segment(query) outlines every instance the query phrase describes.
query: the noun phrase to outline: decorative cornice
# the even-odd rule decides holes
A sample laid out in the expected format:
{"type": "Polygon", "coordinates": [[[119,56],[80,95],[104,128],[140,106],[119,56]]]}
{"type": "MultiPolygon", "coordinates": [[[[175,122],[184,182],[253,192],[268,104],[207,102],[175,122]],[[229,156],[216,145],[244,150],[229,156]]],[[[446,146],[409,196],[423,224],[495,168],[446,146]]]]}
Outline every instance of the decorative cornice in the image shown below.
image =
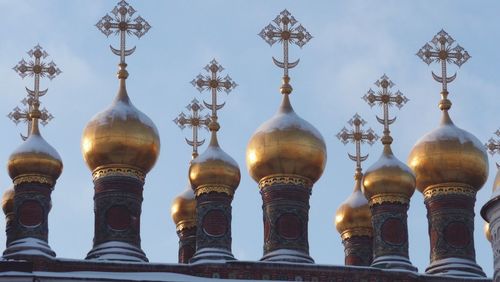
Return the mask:
{"type": "Polygon", "coordinates": [[[14,185],[18,185],[24,183],[37,183],[46,184],[52,187],[54,186],[55,182],[52,178],[46,175],[36,174],[22,174],[13,179],[13,183],[14,185]]]}
{"type": "Polygon", "coordinates": [[[348,229],[341,233],[341,237],[342,241],[346,240],[353,237],[359,237],[364,236],[373,237],[373,232],[372,228],[351,228],[353,229],[348,229]]]}
{"type": "Polygon", "coordinates": [[[197,197],[203,194],[206,194],[211,192],[224,193],[232,197],[234,194],[234,189],[231,187],[227,185],[217,184],[206,184],[198,186],[195,190],[195,196],[197,197]]]}
{"type": "Polygon", "coordinates": [[[429,186],[423,191],[424,201],[434,197],[446,195],[460,195],[472,198],[475,198],[477,190],[471,186],[466,184],[460,183],[445,183],[439,184],[429,186]]]}
{"type": "Polygon", "coordinates": [[[115,176],[121,176],[134,178],[142,182],[146,181],[145,180],[145,174],[140,170],[136,168],[119,166],[109,167],[111,166],[106,166],[104,167],[99,167],[94,170],[92,174],[93,180],[94,181],[104,177],[115,176]]]}
{"type": "Polygon", "coordinates": [[[288,174],[275,174],[273,175],[267,176],[263,178],[259,181],[259,189],[263,189],[270,186],[282,184],[280,185],[296,185],[311,189],[313,185],[313,182],[309,179],[298,175],[288,174]]]}
{"type": "Polygon", "coordinates": [[[370,207],[376,204],[391,203],[409,204],[410,200],[406,195],[400,194],[380,194],[378,195],[374,195],[369,201],[369,203],[370,207]]]}
{"type": "Polygon", "coordinates": [[[186,220],[182,220],[176,224],[176,230],[179,232],[185,229],[196,227],[196,219],[190,219],[186,220]]]}

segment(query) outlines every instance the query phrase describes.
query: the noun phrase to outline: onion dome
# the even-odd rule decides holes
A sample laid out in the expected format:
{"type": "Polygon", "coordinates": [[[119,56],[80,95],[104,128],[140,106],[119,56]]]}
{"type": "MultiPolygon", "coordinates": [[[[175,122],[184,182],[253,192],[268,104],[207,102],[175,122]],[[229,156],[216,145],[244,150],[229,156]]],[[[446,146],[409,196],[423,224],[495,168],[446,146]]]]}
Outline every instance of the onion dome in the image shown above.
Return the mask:
{"type": "Polygon", "coordinates": [[[3,194],[2,199],[2,208],[5,215],[6,215],[14,211],[14,201],[15,191],[13,187],[9,187],[3,194]]]}
{"type": "Polygon", "coordinates": [[[336,229],[341,235],[342,239],[350,237],[349,232],[354,232],[358,231],[364,235],[371,235],[372,229],[371,212],[366,197],[363,195],[361,187],[361,173],[360,178],[356,180],[353,193],[346,199],[336,211],[335,222],[336,229]]]}
{"type": "Polygon", "coordinates": [[[129,167],[137,169],[144,173],[148,173],[154,165],[160,152],[160,141],[158,132],[154,124],[149,117],[140,111],[131,103],[126,90],[125,79],[128,75],[121,64],[121,69],[118,75],[120,79],[120,84],[117,96],[111,106],[107,109],[93,117],[84,130],[82,140],[82,151],[84,159],[91,170],[94,171],[99,168],[106,167],[129,167]]]}
{"type": "Polygon", "coordinates": [[[479,190],[484,184],[488,175],[488,158],[483,144],[474,136],[468,132],[455,126],[451,120],[447,111],[443,111],[443,115],[441,123],[439,127],[422,137],[413,148],[408,159],[408,164],[412,168],[416,175],[417,189],[422,192],[429,186],[444,183],[458,183],[470,185],[474,189],[479,190]]]}
{"type": "MultiPolygon", "coordinates": [[[[53,185],[61,174],[63,167],[61,158],[57,151],[48,143],[45,140],[41,135],[38,128],[38,121],[32,121],[32,128],[29,137],[10,155],[7,166],[9,174],[12,180],[16,183],[16,179],[20,177],[47,178],[49,179],[47,184],[53,185]]],[[[39,182],[44,180],[38,179],[39,182]]]]}
{"type": "Polygon", "coordinates": [[[497,172],[494,182],[493,187],[493,194],[496,195],[499,193],[500,193],[500,169],[498,169],[497,172]]]}
{"type": "Polygon", "coordinates": [[[289,100],[288,94],[284,94],[282,103],[274,117],[267,121],[258,128],[251,138],[248,145],[246,159],[249,172],[252,178],[258,182],[266,176],[279,175],[294,175],[306,178],[313,183],[317,181],[321,176],[325,167],[327,155],[325,142],[320,132],[308,122],[297,115],[294,111],[289,100]]]}
{"type": "Polygon", "coordinates": [[[196,201],[195,196],[190,186],[187,189],[175,198],[172,204],[171,209],[171,215],[173,220],[177,227],[177,230],[196,226],[196,201]]]}
{"type": "Polygon", "coordinates": [[[490,242],[492,241],[492,238],[489,226],[490,226],[488,222],[484,222],[483,229],[483,231],[487,240],[490,242]]]}
{"type": "Polygon", "coordinates": [[[239,167],[235,160],[220,148],[217,139],[216,130],[212,130],[211,141],[206,150],[192,161],[189,170],[189,178],[193,189],[196,189],[203,185],[220,186],[225,192],[228,187],[233,192],[238,187],[241,176],[239,167]]]}
{"type": "Polygon", "coordinates": [[[364,176],[363,183],[364,187],[363,192],[367,199],[371,199],[379,195],[383,195],[387,197],[393,196],[398,197],[403,197],[409,200],[415,191],[415,176],[410,168],[396,158],[393,153],[389,144],[384,144],[384,149],[382,155],[373,165],[368,168],[364,176]]]}

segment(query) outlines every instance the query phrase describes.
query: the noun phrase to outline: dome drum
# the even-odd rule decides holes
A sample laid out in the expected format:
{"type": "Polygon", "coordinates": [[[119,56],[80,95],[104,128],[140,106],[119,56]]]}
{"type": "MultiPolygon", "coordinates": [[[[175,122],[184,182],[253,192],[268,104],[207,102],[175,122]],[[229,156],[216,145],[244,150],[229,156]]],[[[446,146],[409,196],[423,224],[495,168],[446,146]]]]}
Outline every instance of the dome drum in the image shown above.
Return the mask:
{"type": "Polygon", "coordinates": [[[197,224],[196,219],[196,200],[193,191],[189,185],[186,190],[175,198],[171,207],[171,216],[174,222],[179,240],[178,263],[188,263],[193,256],[196,250],[196,228],[197,224]]]}

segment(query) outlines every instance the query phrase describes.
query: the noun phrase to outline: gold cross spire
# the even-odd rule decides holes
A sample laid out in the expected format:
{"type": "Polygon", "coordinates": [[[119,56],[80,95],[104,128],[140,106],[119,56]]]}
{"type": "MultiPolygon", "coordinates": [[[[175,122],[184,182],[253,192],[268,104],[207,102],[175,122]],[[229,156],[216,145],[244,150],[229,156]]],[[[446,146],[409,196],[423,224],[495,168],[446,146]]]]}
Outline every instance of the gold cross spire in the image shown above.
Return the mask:
{"type": "Polygon", "coordinates": [[[110,14],[106,14],[96,25],[97,28],[108,37],[110,34],[120,34],[120,49],[115,49],[110,44],[110,49],[115,55],[120,56],[120,65],[121,69],[119,73],[119,78],[126,78],[127,74],[125,70],[126,65],[125,61],[125,57],[130,55],[135,51],[136,47],[130,49],[126,49],[126,35],[130,35],[132,34],[140,38],[149,31],[151,27],[149,23],[139,16],[132,20],[132,16],[135,14],[136,10],[125,1],[121,0],[114,8],[111,12],[112,16],[110,14]]]}
{"type": "Polygon", "coordinates": [[[197,99],[194,99],[185,107],[191,112],[186,115],[182,112],[173,120],[182,130],[187,126],[192,129],[192,140],[185,138],[188,145],[192,146],[193,149],[192,154],[192,160],[198,156],[198,147],[204,144],[205,140],[198,140],[198,128],[207,128],[210,121],[210,117],[208,114],[203,117],[200,116],[200,114],[205,108],[201,105],[197,99]]]}
{"type": "Polygon", "coordinates": [[[389,125],[393,123],[396,119],[396,117],[389,119],[389,106],[396,105],[400,110],[403,105],[410,100],[402,94],[399,90],[393,93],[389,90],[394,86],[394,83],[384,74],[381,78],[373,83],[381,89],[376,92],[371,89],[362,97],[372,108],[376,104],[383,107],[383,118],[376,117],[378,122],[384,125],[384,135],[381,139],[383,145],[391,144],[393,140],[390,134],[389,125]]]}
{"type": "Polygon", "coordinates": [[[456,77],[456,73],[450,77],[447,76],[447,63],[454,63],[459,67],[467,61],[471,56],[458,44],[453,47],[452,46],[455,41],[450,35],[443,30],[442,30],[436,34],[430,42],[431,44],[427,43],[418,51],[416,55],[429,65],[430,63],[435,62],[441,63],[441,77],[432,72],[432,75],[434,79],[442,84],[442,90],[441,92],[442,98],[439,104],[440,110],[449,110],[451,106],[451,101],[447,99],[448,93],[447,88],[447,84],[452,82],[456,77]]]}
{"type": "Polygon", "coordinates": [[[26,136],[21,134],[21,138],[25,140],[28,138],[32,131],[33,124],[36,123],[36,128],[38,128],[38,120],[44,126],[54,117],[44,108],[40,111],[40,97],[44,96],[47,93],[48,89],[40,91],[40,79],[46,77],[51,80],[60,74],[62,72],[53,61],[47,63],[42,60],[50,55],[39,45],[37,45],[32,49],[27,52],[27,53],[32,60],[26,61],[23,59],[12,69],[24,79],[27,76],[34,77],[34,86],[33,90],[26,87],[27,97],[20,101],[27,107],[22,109],[16,106],[7,116],[16,124],[22,121],[28,124],[28,132],[26,136]]]}
{"type": "Polygon", "coordinates": [[[211,104],[204,101],[204,105],[211,110],[211,115],[210,119],[209,126],[210,131],[215,132],[219,131],[220,126],[218,123],[217,111],[221,109],[226,103],[217,104],[217,95],[222,89],[227,93],[231,92],[237,85],[231,78],[228,74],[223,79],[219,74],[225,69],[214,59],[204,68],[210,75],[203,75],[199,74],[196,78],[191,81],[191,84],[196,87],[196,89],[202,92],[206,90],[211,91],[211,104]]]}
{"type": "MultiPolygon", "coordinates": [[[[487,145],[486,143],[485,145],[488,151],[491,155],[494,155],[496,153],[500,154],[500,139],[489,138],[487,145]]],[[[500,129],[498,129],[494,134],[498,137],[500,137],[500,129]]],[[[499,168],[500,170],[500,164],[497,163],[497,168],[499,168]]]]}
{"type": "Polygon", "coordinates": [[[297,20],[285,9],[268,25],[259,33],[259,36],[263,38],[270,46],[277,42],[282,43],[283,49],[283,61],[279,61],[273,57],[273,61],[275,65],[284,70],[283,83],[281,90],[282,94],[289,94],[292,92],[292,88],[289,84],[288,70],[295,67],[299,63],[299,59],[293,62],[289,63],[289,53],[288,55],[289,42],[298,45],[301,49],[313,36],[300,24],[296,27],[297,20]]]}
{"type": "Polygon", "coordinates": [[[366,142],[370,145],[373,145],[375,141],[379,138],[374,132],[371,128],[365,131],[360,128],[365,125],[367,121],[363,120],[357,113],[347,122],[354,128],[349,130],[344,127],[342,129],[336,136],[344,145],[350,142],[355,144],[356,148],[356,152],[354,156],[348,153],[350,159],[356,162],[356,166],[355,179],[360,180],[362,176],[361,162],[365,161],[368,157],[368,154],[363,156],[361,154],[361,144],[366,142]]]}

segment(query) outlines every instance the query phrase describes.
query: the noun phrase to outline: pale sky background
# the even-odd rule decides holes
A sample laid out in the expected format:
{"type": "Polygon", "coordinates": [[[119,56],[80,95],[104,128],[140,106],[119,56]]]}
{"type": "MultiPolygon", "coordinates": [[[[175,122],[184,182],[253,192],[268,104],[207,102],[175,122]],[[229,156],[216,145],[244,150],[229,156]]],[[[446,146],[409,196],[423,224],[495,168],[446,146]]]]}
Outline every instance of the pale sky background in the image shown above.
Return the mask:
{"type": "MultiPolygon", "coordinates": [[[[141,40],[132,38],[129,46],[137,45],[136,53],[127,59],[129,66],[128,92],[134,104],[154,121],[159,130],[162,148],[158,161],[146,178],[142,218],[142,246],[151,262],[177,262],[178,240],[170,214],[171,201],[186,187],[190,148],[184,143],[184,137],[190,137],[190,131],[181,132],[172,121],[194,97],[209,99],[209,93],[201,94],[189,83],[212,58],[216,58],[239,85],[229,96],[220,95],[226,106],[220,112],[220,144],[240,165],[242,179],[233,202],[233,253],[239,260],[258,260],[262,255],[262,208],[257,185],[248,174],[245,161],[246,146],[254,130],[275,113],[281,98],[279,91],[282,71],[272,64],[271,56],[281,57],[279,44],[270,48],[257,34],[283,9],[287,8],[314,37],[303,49],[291,47],[291,60],[301,59],[300,64],[290,72],[294,89],[291,99],[297,113],[316,127],[322,134],[327,145],[328,159],[323,176],[314,186],[311,202],[309,229],[310,254],[318,264],[343,265],[344,255],[340,237],[332,223],[336,208],[350,195],[353,185],[354,162],[348,159],[346,152],[354,153],[354,145],[344,146],[335,136],[357,111],[380,136],[383,127],[376,122],[375,115],[382,113],[380,107],[371,109],[361,98],[384,72],[410,100],[401,111],[393,107],[390,114],[399,118],[392,127],[394,154],[405,162],[412,147],[419,138],[438,125],[440,118],[438,106],[440,85],[431,78],[431,70],[439,72],[439,64],[428,66],[414,54],[443,27],[473,57],[460,69],[452,65],[449,72],[458,70],[458,77],[449,87],[452,108],[450,114],[456,125],[472,133],[485,143],[500,125],[498,116],[500,19],[500,1],[488,1],[387,1],[227,1],[170,1],[138,0],[129,2],[153,27],[141,40]]],[[[26,94],[24,86],[32,87],[32,78],[21,79],[11,68],[38,42],[64,72],[51,82],[44,78],[41,88],[50,88],[42,103],[56,118],[41,131],[45,139],[57,149],[64,161],[64,170],[52,194],[53,208],[49,216],[49,243],[60,258],[83,258],[91,248],[93,235],[93,188],[90,172],[83,161],[80,148],[82,130],[93,115],[108,107],[116,93],[119,84],[115,75],[119,58],[110,52],[108,45],[118,46],[118,36],[106,37],[94,27],[100,18],[112,10],[117,1],[60,0],[0,1],[0,114],[7,115],[26,94]]],[[[415,191],[409,212],[410,260],[423,272],[430,261],[426,213],[421,193],[415,191]]],[[[496,168],[493,162],[500,160],[498,155],[490,159],[490,178],[477,196],[475,241],[477,261],[488,275],[492,275],[492,251],[482,232],[483,221],[479,215],[480,208],[489,198],[496,168]]],[[[8,118],[0,118],[0,160],[6,164],[10,154],[21,142],[19,134],[26,131],[24,124],[16,127],[8,118]]],[[[378,143],[362,150],[371,156],[362,166],[365,170],[380,157],[382,146],[378,143]]],[[[5,169],[0,175],[0,186],[3,190],[12,184],[5,169]]],[[[5,234],[0,231],[0,241],[5,241],[5,234]]]]}

